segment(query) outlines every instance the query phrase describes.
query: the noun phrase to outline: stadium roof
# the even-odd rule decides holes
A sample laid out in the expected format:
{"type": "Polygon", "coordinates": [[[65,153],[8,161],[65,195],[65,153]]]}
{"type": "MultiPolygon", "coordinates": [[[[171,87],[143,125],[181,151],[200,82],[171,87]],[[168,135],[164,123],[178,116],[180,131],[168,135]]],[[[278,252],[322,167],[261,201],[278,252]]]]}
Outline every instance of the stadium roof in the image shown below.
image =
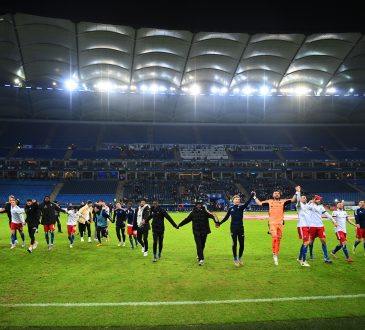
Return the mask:
{"type": "Polygon", "coordinates": [[[365,39],[363,33],[319,33],[310,35],[298,34],[259,34],[204,32],[194,33],[185,31],[144,28],[136,29],[132,27],[85,22],[75,23],[69,20],[51,18],[22,14],[0,16],[0,81],[4,84],[13,84],[23,86],[57,87],[62,88],[66,85],[71,88],[76,87],[87,90],[97,90],[122,89],[162,91],[180,89],[194,93],[217,91],[224,93],[247,89],[260,91],[263,85],[272,90],[283,91],[298,89],[319,93],[330,89],[345,94],[353,91],[361,93],[365,92],[365,39]]]}
{"type": "Polygon", "coordinates": [[[0,17],[0,118],[66,120],[105,120],[129,122],[220,123],[261,123],[320,122],[324,123],[365,122],[363,111],[365,107],[365,35],[359,32],[303,34],[299,33],[287,34],[215,32],[196,32],[150,28],[135,28],[128,26],[83,22],[21,14],[6,14],[0,17]],[[300,95],[304,98],[280,97],[286,95],[291,96],[300,95]]]}

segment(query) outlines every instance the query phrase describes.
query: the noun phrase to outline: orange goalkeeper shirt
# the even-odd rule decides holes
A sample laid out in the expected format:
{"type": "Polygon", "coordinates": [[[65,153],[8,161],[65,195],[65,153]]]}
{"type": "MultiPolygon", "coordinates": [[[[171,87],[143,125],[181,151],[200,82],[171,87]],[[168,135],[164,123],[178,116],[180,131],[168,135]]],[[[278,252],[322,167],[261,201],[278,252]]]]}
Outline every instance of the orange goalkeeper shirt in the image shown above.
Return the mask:
{"type": "Polygon", "coordinates": [[[272,224],[283,224],[284,216],[284,210],[286,205],[292,201],[289,199],[280,199],[276,200],[274,199],[270,199],[262,202],[262,204],[268,204],[269,206],[269,223],[272,224]]]}

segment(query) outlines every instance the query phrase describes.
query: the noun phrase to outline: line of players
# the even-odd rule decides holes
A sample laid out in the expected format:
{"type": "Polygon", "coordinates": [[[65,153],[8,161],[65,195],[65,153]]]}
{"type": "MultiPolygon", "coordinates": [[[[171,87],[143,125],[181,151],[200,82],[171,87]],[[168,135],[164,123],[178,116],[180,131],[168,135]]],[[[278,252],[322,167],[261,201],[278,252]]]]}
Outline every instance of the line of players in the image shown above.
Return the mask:
{"type": "Polygon", "coordinates": [[[95,237],[98,241],[97,247],[102,245],[102,238],[109,239],[108,226],[108,221],[116,222],[116,232],[120,246],[125,246],[125,224],[127,224],[127,232],[132,249],[141,245],[144,256],[148,256],[148,233],[151,228],[150,221],[152,219],[153,246],[154,262],[161,258],[165,228],[163,219],[167,219],[176,230],[192,221],[193,234],[196,245],[198,265],[204,265],[204,252],[207,236],[210,232],[209,219],[213,220],[217,229],[231,217],[230,231],[232,242],[232,250],[235,266],[243,265],[242,257],[244,250],[244,212],[253,199],[259,205],[269,205],[269,232],[272,237],[272,249],[274,265],[278,265],[278,257],[283,231],[285,206],[290,203],[296,203],[298,214],[298,231],[299,237],[302,241],[298,261],[303,267],[310,267],[306,259],[308,246],[310,250],[310,259],[314,258],[312,253],[314,241],[317,237],[321,240],[325,263],[333,263],[328,255],[326,243],[326,235],[322,219],[323,215],[332,221],[335,227],[335,231],[339,244],[331,251],[331,255],[336,258],[336,253],[342,249],[348,263],[353,261],[349,256],[347,248],[346,231],[346,221],[356,227],[356,240],[353,246],[353,254],[357,246],[363,239],[365,248],[365,204],[363,200],[359,202],[359,207],[354,211],[356,223],[350,221],[342,203],[337,203],[337,210],[333,211],[332,216],[327,212],[321,203],[323,197],[316,195],[308,203],[306,196],[301,196],[301,187],[297,186],[295,195],[290,199],[282,199],[279,191],[274,191],[272,199],[261,201],[257,198],[254,190],[245,204],[241,204],[239,195],[233,197],[233,203],[220,223],[216,215],[208,212],[202,202],[197,202],[192,212],[178,226],[169,215],[155,200],[151,208],[143,198],[135,211],[130,202],[125,209],[120,203],[116,203],[112,218],[110,214],[110,209],[102,200],[93,205],[90,200],[80,208],[74,207],[67,211],[62,209],[47,196],[42,203],[28,199],[25,207],[26,219],[14,196],[9,196],[9,209],[0,209],[0,212],[10,211],[9,224],[11,231],[11,249],[16,247],[16,232],[18,230],[25,247],[24,225],[28,224],[28,231],[31,241],[27,251],[31,253],[38,245],[35,237],[39,223],[43,225],[49,252],[54,245],[54,231],[58,212],[68,213],[67,225],[68,237],[71,249],[74,242],[77,222],[82,243],[86,230],[88,234],[88,242],[91,242],[91,222],[95,223],[95,237]],[[237,240],[239,244],[239,251],[237,256],[237,240]]]}
{"type": "Polygon", "coordinates": [[[306,260],[308,245],[310,249],[310,259],[314,260],[312,252],[314,240],[318,237],[321,241],[324,258],[324,262],[329,263],[333,263],[328,255],[325,230],[323,222],[323,216],[325,216],[333,222],[335,229],[335,233],[339,243],[330,253],[335,258],[337,257],[336,253],[342,249],[345,255],[345,261],[350,262],[354,261],[349,256],[347,248],[347,239],[346,222],[348,222],[356,228],[356,240],[353,246],[353,254],[357,246],[363,239],[365,251],[365,204],[363,200],[359,201],[359,207],[354,212],[356,224],[349,220],[347,213],[344,209],[344,204],[340,202],[336,205],[337,209],[330,215],[321,203],[323,198],[318,195],[314,195],[312,199],[308,202],[306,196],[301,196],[301,187],[297,185],[295,195],[290,199],[281,199],[280,192],[277,191],[273,193],[273,199],[261,201],[255,196],[255,192],[252,191],[253,197],[258,205],[268,204],[269,208],[269,232],[272,237],[272,248],[274,265],[278,265],[278,257],[283,230],[285,205],[296,202],[298,217],[298,224],[297,224],[299,239],[301,239],[302,243],[297,261],[304,267],[310,266],[306,260]]]}

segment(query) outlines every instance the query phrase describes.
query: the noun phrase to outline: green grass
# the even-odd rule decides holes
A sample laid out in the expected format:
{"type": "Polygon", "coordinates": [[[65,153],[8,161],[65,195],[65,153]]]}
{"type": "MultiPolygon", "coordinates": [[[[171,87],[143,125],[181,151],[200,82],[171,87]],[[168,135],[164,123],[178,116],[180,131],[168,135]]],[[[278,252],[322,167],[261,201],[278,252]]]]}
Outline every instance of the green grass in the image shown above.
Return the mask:
{"type": "MultiPolygon", "coordinates": [[[[365,258],[363,246],[359,245],[352,264],[345,263],[342,250],[332,265],[323,263],[322,252],[319,241],[315,242],[315,259],[309,268],[301,268],[296,260],[300,244],[296,229],[296,221],[286,221],[279,259],[279,267],[273,265],[271,253],[271,239],[267,232],[267,221],[251,220],[245,223],[246,242],[243,267],[237,268],[233,265],[228,222],[218,229],[211,225],[212,233],[208,238],[205,254],[206,264],[202,267],[197,267],[195,247],[190,223],[177,231],[167,222],[162,260],[152,264],[152,237],[150,233],[150,255],[144,258],[139,248],[132,251],[127,241],[124,248],[118,247],[113,223],[110,228],[111,241],[98,248],[95,243],[81,243],[77,235],[73,250],[69,248],[67,234],[56,234],[55,245],[51,253],[47,251],[42,229],[38,235],[39,247],[31,255],[20,247],[9,250],[9,231],[6,217],[1,214],[0,221],[0,304],[23,303],[35,303],[159,301],[213,300],[355,294],[365,293],[365,258]]],[[[353,328],[364,323],[365,311],[363,307],[365,298],[330,300],[200,305],[115,307],[46,307],[0,308],[0,327],[40,327],[44,326],[63,327],[142,327],[181,326],[194,325],[199,327],[203,325],[208,329],[224,326],[232,329],[236,326],[271,328],[276,329],[293,325],[323,328],[325,324],[332,328],[343,326],[353,328]]],[[[337,244],[332,223],[325,221],[328,249],[332,249],[337,244]]],[[[348,226],[349,251],[355,238],[355,228],[348,226]]],[[[185,214],[172,214],[176,222],[180,222],[185,214]]],[[[65,216],[62,220],[65,229],[65,216]]]]}

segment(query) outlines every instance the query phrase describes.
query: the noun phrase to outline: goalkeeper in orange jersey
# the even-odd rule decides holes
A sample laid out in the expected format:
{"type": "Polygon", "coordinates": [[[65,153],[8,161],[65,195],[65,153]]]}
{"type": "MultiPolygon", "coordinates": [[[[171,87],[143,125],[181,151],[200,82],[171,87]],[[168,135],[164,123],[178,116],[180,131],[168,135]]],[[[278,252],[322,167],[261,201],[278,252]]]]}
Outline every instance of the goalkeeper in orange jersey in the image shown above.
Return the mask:
{"type": "Polygon", "coordinates": [[[254,199],[257,205],[269,205],[269,231],[272,237],[272,249],[274,264],[278,266],[278,256],[280,248],[280,243],[282,238],[284,217],[284,212],[285,206],[296,201],[296,194],[290,199],[281,199],[281,195],[279,191],[274,191],[272,196],[274,198],[262,201],[257,198],[255,193],[254,199]]]}

